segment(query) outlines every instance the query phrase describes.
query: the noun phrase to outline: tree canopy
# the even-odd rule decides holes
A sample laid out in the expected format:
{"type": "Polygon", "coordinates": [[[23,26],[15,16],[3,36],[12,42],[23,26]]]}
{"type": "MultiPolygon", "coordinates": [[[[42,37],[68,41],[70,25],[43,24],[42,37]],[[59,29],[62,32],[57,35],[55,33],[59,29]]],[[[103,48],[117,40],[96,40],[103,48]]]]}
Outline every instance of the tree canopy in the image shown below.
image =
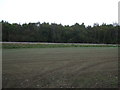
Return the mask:
{"type": "Polygon", "coordinates": [[[27,24],[25,23],[21,25],[16,23],[13,23],[11,24],[5,21],[1,21],[2,25],[2,41],[13,42],[45,42],[62,43],[97,43],[114,44],[118,44],[120,40],[119,34],[120,32],[120,27],[119,25],[109,24],[110,25],[104,24],[100,25],[98,24],[94,24],[92,28],[92,26],[85,26],[83,22],[80,26],[80,24],[76,23],[75,24],[70,26],[68,25],[64,25],[64,26],[60,24],[52,23],[50,24],[45,22],[43,23],[38,22],[36,23],[29,23],[27,24]]]}

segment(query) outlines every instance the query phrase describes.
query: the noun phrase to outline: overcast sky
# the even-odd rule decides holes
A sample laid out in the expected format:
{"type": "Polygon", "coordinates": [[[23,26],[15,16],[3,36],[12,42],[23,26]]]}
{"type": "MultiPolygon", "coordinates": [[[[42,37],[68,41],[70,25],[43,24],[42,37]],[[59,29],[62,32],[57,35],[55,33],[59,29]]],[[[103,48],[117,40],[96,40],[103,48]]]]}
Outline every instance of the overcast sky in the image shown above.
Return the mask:
{"type": "Polygon", "coordinates": [[[56,23],[66,25],[72,25],[77,22],[77,23],[82,24],[80,23],[85,23],[85,25],[92,25],[95,23],[97,23],[102,24],[103,22],[109,24],[111,24],[115,22],[118,22],[118,1],[120,0],[0,0],[0,21],[3,20],[7,21],[11,23],[21,23],[38,22],[38,21],[42,23],[43,22],[56,23]]]}

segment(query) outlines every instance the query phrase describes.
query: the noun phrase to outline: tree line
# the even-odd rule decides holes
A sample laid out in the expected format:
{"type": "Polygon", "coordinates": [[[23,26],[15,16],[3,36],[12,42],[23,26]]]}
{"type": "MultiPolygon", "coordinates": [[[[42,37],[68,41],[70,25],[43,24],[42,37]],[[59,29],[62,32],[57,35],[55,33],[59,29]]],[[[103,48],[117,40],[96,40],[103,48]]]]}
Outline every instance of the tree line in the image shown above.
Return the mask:
{"type": "Polygon", "coordinates": [[[118,44],[120,40],[119,36],[120,30],[120,26],[116,24],[106,24],[98,25],[100,24],[95,24],[92,26],[85,26],[84,23],[80,24],[76,23],[74,25],[68,26],[70,25],[65,25],[53,23],[49,24],[50,23],[39,23],[41,22],[33,23],[29,23],[27,24],[25,23],[21,25],[22,24],[13,23],[11,24],[5,21],[1,21],[2,25],[2,41],[11,42],[43,42],[60,43],[96,43],[113,44],[118,44]]]}

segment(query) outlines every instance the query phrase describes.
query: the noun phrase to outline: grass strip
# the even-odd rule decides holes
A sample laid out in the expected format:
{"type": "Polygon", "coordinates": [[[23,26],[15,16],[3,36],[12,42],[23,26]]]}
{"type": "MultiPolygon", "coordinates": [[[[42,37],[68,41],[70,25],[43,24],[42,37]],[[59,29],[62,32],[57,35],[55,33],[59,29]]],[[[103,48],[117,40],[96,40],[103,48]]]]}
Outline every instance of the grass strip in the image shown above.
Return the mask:
{"type": "Polygon", "coordinates": [[[86,45],[82,44],[84,45],[76,44],[39,44],[41,43],[35,44],[30,44],[26,43],[28,44],[20,43],[2,43],[2,48],[4,49],[8,49],[21,48],[53,48],[66,47],[120,47],[117,45],[106,45],[108,44],[102,45],[97,44],[99,45],[86,45]]]}

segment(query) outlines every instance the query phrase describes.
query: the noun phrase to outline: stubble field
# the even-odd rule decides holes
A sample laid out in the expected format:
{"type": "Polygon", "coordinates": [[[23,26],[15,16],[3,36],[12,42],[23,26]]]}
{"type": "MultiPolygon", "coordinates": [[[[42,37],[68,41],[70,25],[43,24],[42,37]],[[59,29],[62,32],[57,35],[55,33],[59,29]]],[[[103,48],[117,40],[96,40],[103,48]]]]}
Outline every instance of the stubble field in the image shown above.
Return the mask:
{"type": "Polygon", "coordinates": [[[3,88],[75,88],[113,88],[118,87],[118,56],[117,47],[65,47],[63,48],[27,48],[7,49],[3,49],[3,59],[2,63],[3,67],[3,88]]]}

